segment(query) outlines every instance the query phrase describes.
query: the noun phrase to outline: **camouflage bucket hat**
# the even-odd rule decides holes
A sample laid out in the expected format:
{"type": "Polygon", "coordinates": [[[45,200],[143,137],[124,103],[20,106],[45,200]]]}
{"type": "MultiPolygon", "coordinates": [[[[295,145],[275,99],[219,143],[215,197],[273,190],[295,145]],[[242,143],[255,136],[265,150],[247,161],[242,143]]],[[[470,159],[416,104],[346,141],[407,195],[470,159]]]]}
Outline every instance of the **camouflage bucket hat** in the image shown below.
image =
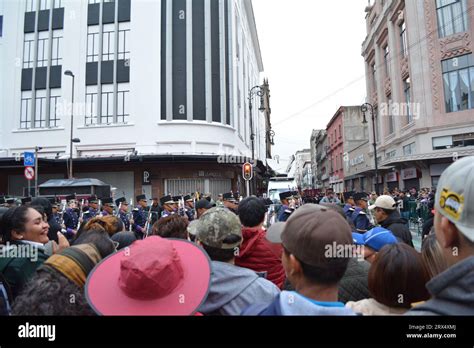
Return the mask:
{"type": "Polygon", "coordinates": [[[231,235],[236,235],[242,238],[241,224],[239,218],[229,210],[224,208],[212,208],[203,215],[201,217],[195,228],[197,237],[204,245],[215,248],[229,250],[239,246],[242,241],[230,244],[224,243],[224,240],[231,235]]]}

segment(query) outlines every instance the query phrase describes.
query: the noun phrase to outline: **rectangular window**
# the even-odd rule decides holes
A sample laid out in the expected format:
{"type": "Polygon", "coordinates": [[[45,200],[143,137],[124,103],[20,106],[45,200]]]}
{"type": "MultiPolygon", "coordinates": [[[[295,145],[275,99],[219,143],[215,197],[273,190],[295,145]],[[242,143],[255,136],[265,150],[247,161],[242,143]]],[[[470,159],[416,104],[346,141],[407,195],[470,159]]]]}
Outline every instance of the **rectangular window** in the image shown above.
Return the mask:
{"type": "Polygon", "coordinates": [[[55,30],[54,32],[53,30],[52,47],[52,61],[51,65],[54,66],[62,65],[62,54],[61,50],[62,34],[62,29],[61,31],[55,30]]]}
{"type": "Polygon", "coordinates": [[[388,135],[390,135],[394,133],[394,118],[392,114],[392,101],[391,96],[389,96],[387,97],[388,109],[388,135]]]}
{"type": "Polygon", "coordinates": [[[59,89],[51,89],[50,92],[50,101],[49,122],[49,127],[52,128],[58,127],[60,119],[59,120],[58,109],[59,105],[61,96],[60,95],[61,90],[59,89]]]}
{"type": "Polygon", "coordinates": [[[107,61],[114,60],[114,56],[115,44],[114,40],[115,36],[115,32],[114,25],[104,25],[103,40],[103,46],[102,61],[107,61]]]}
{"type": "Polygon", "coordinates": [[[410,78],[408,78],[403,81],[405,101],[407,106],[407,124],[409,124],[414,121],[413,120],[413,116],[411,108],[411,82],[410,78]]]}
{"type": "Polygon", "coordinates": [[[48,32],[40,32],[38,37],[37,62],[37,67],[47,67],[48,63],[48,57],[49,41],[48,32]]]}
{"type": "Polygon", "coordinates": [[[25,13],[26,12],[32,12],[36,11],[37,0],[27,0],[26,3],[25,13]]]}
{"type": "Polygon", "coordinates": [[[50,4],[51,0],[39,0],[40,2],[40,11],[42,10],[46,10],[50,8],[50,4]]]}
{"type": "Polygon", "coordinates": [[[4,36],[3,35],[3,15],[0,15],[0,37],[4,36]]]}
{"type": "Polygon", "coordinates": [[[339,127],[339,138],[342,138],[342,128],[340,124],[339,127]]]}
{"type": "Polygon", "coordinates": [[[406,23],[404,22],[403,21],[399,27],[400,29],[401,54],[403,59],[404,58],[407,57],[408,53],[408,44],[406,27],[406,23]]]}
{"type": "Polygon", "coordinates": [[[411,144],[404,146],[403,149],[404,156],[408,156],[413,155],[416,153],[416,148],[415,143],[411,143],[411,144]]]}
{"type": "Polygon", "coordinates": [[[468,26],[467,17],[468,11],[467,7],[466,0],[437,0],[436,3],[437,7],[438,27],[439,37],[442,38],[466,31],[468,26]]]}
{"type": "Polygon", "coordinates": [[[433,148],[433,150],[441,150],[448,149],[452,148],[453,144],[453,137],[451,136],[444,136],[442,137],[438,137],[432,138],[433,148]]]}
{"type": "Polygon", "coordinates": [[[34,46],[34,34],[25,34],[25,38],[23,46],[23,68],[25,69],[29,68],[33,68],[33,64],[34,50],[33,52],[34,46]]]}
{"type": "Polygon", "coordinates": [[[86,103],[85,124],[86,126],[93,125],[97,124],[98,120],[97,113],[97,105],[98,99],[97,86],[87,86],[86,89],[86,103]]]}
{"type": "Polygon", "coordinates": [[[129,94],[130,96],[130,91],[129,84],[118,84],[117,101],[117,123],[128,123],[128,121],[130,114],[129,109],[130,99],[129,94]]]}
{"type": "Polygon", "coordinates": [[[387,78],[391,77],[390,76],[390,53],[388,44],[387,45],[384,49],[384,59],[385,73],[387,78]]]}
{"type": "Polygon", "coordinates": [[[99,30],[98,26],[90,26],[88,27],[87,48],[87,62],[89,63],[94,62],[98,62],[99,60],[98,56],[99,54],[99,30]]]}
{"type": "Polygon", "coordinates": [[[118,55],[118,59],[121,60],[125,60],[130,58],[130,50],[129,46],[130,36],[130,29],[123,29],[119,30],[119,34],[118,55]]]}
{"type": "Polygon", "coordinates": [[[377,93],[377,89],[376,72],[376,66],[374,62],[371,68],[372,72],[372,83],[373,93],[377,93]]]}
{"type": "Polygon", "coordinates": [[[465,134],[453,135],[453,146],[456,147],[461,147],[474,146],[474,133],[469,133],[465,134]]]}
{"type": "Polygon", "coordinates": [[[20,128],[23,129],[29,129],[31,125],[31,111],[32,107],[31,105],[32,97],[32,93],[33,92],[30,91],[26,92],[22,92],[21,98],[20,119],[20,128]]]}
{"type": "Polygon", "coordinates": [[[34,122],[34,128],[44,128],[46,125],[46,119],[47,115],[46,110],[46,91],[44,90],[40,90],[36,92],[35,117],[34,122]]]}
{"type": "Polygon", "coordinates": [[[113,124],[114,121],[113,116],[114,109],[113,108],[114,102],[114,98],[113,85],[103,85],[102,88],[101,102],[102,104],[100,124],[113,124]]]}
{"type": "Polygon", "coordinates": [[[456,112],[470,109],[474,109],[474,58],[473,54],[470,54],[443,61],[442,65],[445,95],[446,112],[456,112]]]}

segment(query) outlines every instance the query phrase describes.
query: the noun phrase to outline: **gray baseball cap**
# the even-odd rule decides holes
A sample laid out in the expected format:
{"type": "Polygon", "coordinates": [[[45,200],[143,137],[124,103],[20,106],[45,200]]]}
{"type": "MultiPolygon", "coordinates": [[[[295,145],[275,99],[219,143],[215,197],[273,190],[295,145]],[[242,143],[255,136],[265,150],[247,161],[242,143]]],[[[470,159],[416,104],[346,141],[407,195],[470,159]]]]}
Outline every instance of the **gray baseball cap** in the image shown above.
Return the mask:
{"type": "Polygon", "coordinates": [[[226,250],[233,249],[241,244],[242,236],[241,224],[239,218],[229,210],[225,208],[213,208],[204,213],[193,228],[195,228],[197,239],[207,246],[226,250]],[[229,244],[225,243],[225,239],[231,235],[235,235],[241,237],[238,242],[229,244]]]}
{"type": "Polygon", "coordinates": [[[439,181],[436,193],[435,202],[435,209],[454,224],[463,235],[467,237],[470,241],[474,242],[474,157],[470,156],[462,159],[454,163],[444,171],[439,181]]]}

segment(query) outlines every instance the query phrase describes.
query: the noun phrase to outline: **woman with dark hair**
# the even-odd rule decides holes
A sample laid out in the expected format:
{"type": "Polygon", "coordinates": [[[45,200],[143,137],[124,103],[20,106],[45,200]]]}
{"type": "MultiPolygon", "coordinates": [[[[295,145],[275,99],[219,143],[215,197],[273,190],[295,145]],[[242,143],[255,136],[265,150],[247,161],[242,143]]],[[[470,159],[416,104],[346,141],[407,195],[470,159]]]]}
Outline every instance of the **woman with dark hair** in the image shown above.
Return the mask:
{"type": "Polygon", "coordinates": [[[76,240],[77,244],[49,258],[38,270],[17,298],[13,306],[12,314],[22,316],[74,316],[95,315],[88,304],[84,292],[84,288],[87,277],[94,267],[103,259],[115,251],[113,243],[104,231],[91,231],[80,237],[82,242],[76,240]]]}
{"type": "MultiPolygon", "coordinates": [[[[45,244],[49,242],[48,234],[49,226],[46,220],[46,214],[39,208],[24,206],[19,207],[9,209],[2,217],[0,225],[2,240],[5,245],[0,251],[0,271],[3,275],[12,293],[12,297],[15,298],[26,283],[33,275],[38,267],[40,267],[48,257],[45,252],[45,244]]],[[[65,247],[64,236],[60,238],[60,247],[65,247]]]]}
{"type": "Polygon", "coordinates": [[[49,225],[48,238],[52,241],[58,242],[58,237],[57,233],[62,231],[62,229],[58,222],[55,219],[53,215],[51,202],[48,199],[39,197],[41,198],[34,198],[31,203],[30,206],[34,207],[39,206],[43,208],[45,213],[47,217],[47,221],[49,225]]]}
{"type": "Polygon", "coordinates": [[[369,290],[372,298],[363,300],[356,302],[348,302],[346,306],[363,315],[401,315],[408,311],[414,303],[428,300],[430,296],[425,286],[429,279],[429,276],[423,263],[421,255],[414,249],[404,243],[398,243],[385,246],[380,250],[370,268],[368,282],[369,290]]]}

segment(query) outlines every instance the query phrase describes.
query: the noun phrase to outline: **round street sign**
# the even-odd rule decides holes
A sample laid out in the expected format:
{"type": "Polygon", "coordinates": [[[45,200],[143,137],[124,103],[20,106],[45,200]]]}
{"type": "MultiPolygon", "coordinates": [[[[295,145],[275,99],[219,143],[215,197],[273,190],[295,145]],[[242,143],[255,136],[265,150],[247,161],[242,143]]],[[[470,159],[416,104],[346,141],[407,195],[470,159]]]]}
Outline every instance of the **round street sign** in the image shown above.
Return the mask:
{"type": "Polygon", "coordinates": [[[34,169],[31,167],[26,167],[24,173],[26,179],[29,180],[33,180],[35,175],[34,169]]]}

